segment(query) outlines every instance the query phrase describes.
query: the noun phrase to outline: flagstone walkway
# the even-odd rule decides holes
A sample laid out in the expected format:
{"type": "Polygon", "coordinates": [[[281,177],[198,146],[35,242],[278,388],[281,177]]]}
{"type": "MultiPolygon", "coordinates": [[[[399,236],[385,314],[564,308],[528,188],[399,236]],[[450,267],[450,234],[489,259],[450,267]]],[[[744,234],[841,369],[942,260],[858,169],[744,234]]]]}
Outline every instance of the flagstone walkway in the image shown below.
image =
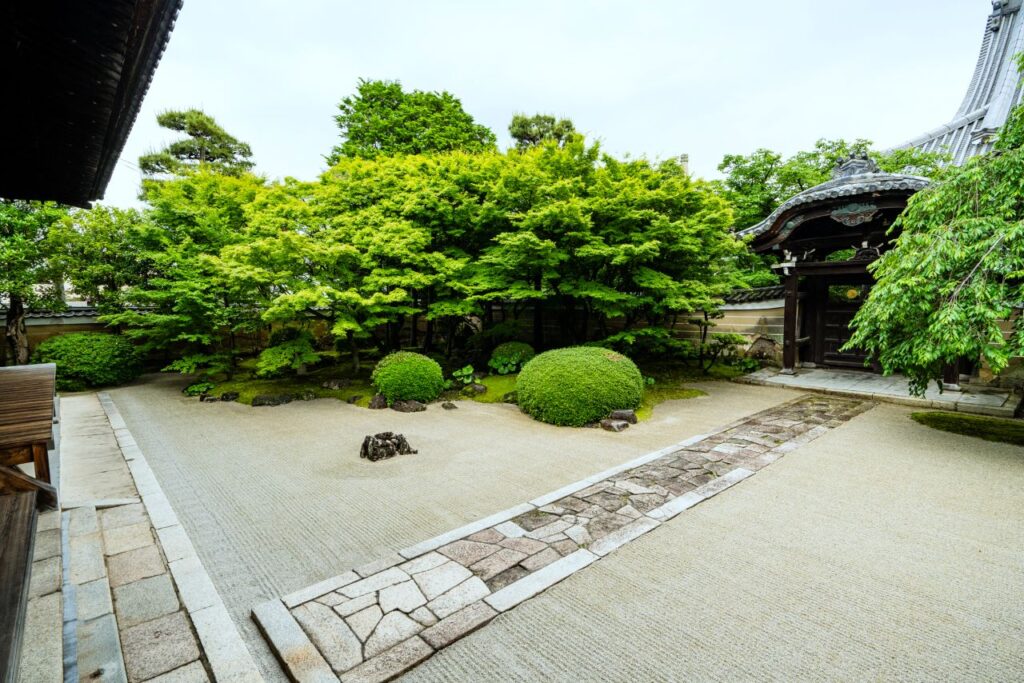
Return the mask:
{"type": "Polygon", "coordinates": [[[307,588],[255,607],[252,615],[293,679],[304,681],[384,681],[393,678],[496,617],[706,499],[747,478],[786,453],[840,425],[873,406],[872,402],[828,396],[808,396],[777,406],[734,423],[712,435],[702,435],[642,457],[487,518],[410,547],[307,588]]]}

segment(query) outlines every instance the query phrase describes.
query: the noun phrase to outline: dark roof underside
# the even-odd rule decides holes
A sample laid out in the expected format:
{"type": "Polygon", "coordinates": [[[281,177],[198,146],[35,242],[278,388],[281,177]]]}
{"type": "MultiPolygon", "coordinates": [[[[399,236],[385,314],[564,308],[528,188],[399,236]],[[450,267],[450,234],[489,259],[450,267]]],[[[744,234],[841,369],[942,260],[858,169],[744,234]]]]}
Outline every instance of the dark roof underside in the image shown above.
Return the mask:
{"type": "Polygon", "coordinates": [[[182,0],[106,0],[97,3],[68,0],[7,0],[0,4],[0,72],[4,86],[2,161],[0,165],[0,198],[51,200],[82,207],[103,196],[175,22],[182,0]]]}

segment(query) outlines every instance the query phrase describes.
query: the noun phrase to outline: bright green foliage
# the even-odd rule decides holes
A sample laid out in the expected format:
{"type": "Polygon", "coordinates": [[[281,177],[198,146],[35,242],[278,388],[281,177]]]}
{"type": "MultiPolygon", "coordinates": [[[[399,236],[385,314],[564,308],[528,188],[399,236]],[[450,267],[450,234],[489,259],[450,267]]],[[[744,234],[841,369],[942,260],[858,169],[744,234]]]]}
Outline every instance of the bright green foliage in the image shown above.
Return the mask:
{"type": "Polygon", "coordinates": [[[605,418],[611,411],[619,409],[634,409],[640,406],[644,389],[644,380],[638,368],[629,358],[610,350],[596,347],[570,347],[541,353],[526,364],[516,380],[517,402],[523,411],[541,421],[556,425],[581,426],[605,418]]]}
{"type": "Polygon", "coordinates": [[[162,151],[147,154],[139,158],[139,166],[146,175],[180,175],[204,166],[215,172],[236,175],[248,172],[253,166],[251,149],[249,145],[236,139],[221,127],[211,116],[197,109],[166,111],[157,116],[158,125],[166,129],[185,134],[185,138],[171,143],[162,151]]]}
{"type": "Polygon", "coordinates": [[[946,155],[911,149],[880,152],[871,148],[872,142],[862,139],[852,141],[819,139],[813,150],[800,152],[787,158],[772,150],[760,149],[749,155],[726,155],[718,168],[727,176],[719,185],[724,195],[734,206],[736,228],[747,228],[766,218],[781,204],[794,195],[829,180],[840,159],[856,154],[869,154],[884,172],[909,172],[933,178],[940,174],[946,155]]]}
{"type": "Polygon", "coordinates": [[[455,382],[465,385],[469,385],[474,383],[475,379],[473,365],[468,365],[452,372],[452,376],[455,382]]]}
{"type": "Polygon", "coordinates": [[[523,342],[512,341],[501,344],[495,348],[491,355],[488,366],[499,374],[504,375],[516,372],[528,361],[534,357],[535,352],[532,346],[523,342]]]}
{"type": "Polygon", "coordinates": [[[339,106],[340,114],[335,117],[344,141],[333,149],[328,161],[332,166],[344,157],[372,158],[383,155],[420,154],[461,150],[469,152],[491,151],[495,146],[495,135],[485,126],[476,124],[471,116],[463,110],[460,100],[448,92],[404,91],[398,81],[360,80],[356,94],[343,99],[339,106]]]}
{"type": "Polygon", "coordinates": [[[1000,134],[996,152],[969,160],[963,167],[951,169],[941,181],[914,196],[894,229],[903,229],[893,247],[871,267],[877,281],[852,323],[856,331],[848,345],[866,350],[889,373],[900,372],[909,376],[913,393],[922,394],[931,380],[940,381],[944,366],[961,358],[985,361],[996,373],[1004,369],[1010,357],[1024,355],[1024,331],[1017,313],[1024,299],[1024,110],[1017,108],[1000,134]],[[1007,339],[1001,327],[1007,320],[1014,320],[1007,339]]]}
{"type": "Polygon", "coordinates": [[[137,377],[140,371],[140,359],[135,347],[125,338],[116,334],[82,332],[67,334],[49,338],[39,345],[33,357],[34,363],[55,363],[57,367],[57,388],[66,391],[77,391],[89,388],[123,384],[137,377]]]}
{"type": "Polygon", "coordinates": [[[1014,419],[1005,419],[979,415],[943,412],[916,412],[911,414],[911,418],[921,424],[935,429],[996,442],[1024,446],[1024,422],[1014,419]]]}
{"type": "Polygon", "coordinates": [[[66,215],[66,210],[52,203],[29,202],[0,200],[0,299],[7,309],[3,342],[0,346],[0,365],[4,364],[5,355],[13,365],[28,363],[28,344],[24,318],[25,311],[30,308],[62,308],[61,290],[52,283],[58,282],[60,277],[51,259],[54,243],[47,238],[49,233],[66,215]]]}
{"type": "Polygon", "coordinates": [[[385,397],[389,405],[398,400],[413,400],[428,402],[437,399],[445,387],[442,369],[438,363],[422,354],[400,351],[388,355],[378,363],[371,376],[372,383],[379,393],[385,397]]]}
{"type": "Polygon", "coordinates": [[[319,361],[321,355],[314,349],[312,335],[307,332],[300,332],[292,338],[283,341],[262,351],[259,356],[257,366],[257,376],[264,377],[277,376],[289,370],[303,372],[307,365],[313,364],[319,361]]]}
{"type": "Polygon", "coordinates": [[[143,236],[153,228],[147,224],[148,216],[137,210],[103,206],[97,206],[90,210],[73,210],[68,218],[51,227],[49,238],[52,265],[72,283],[75,293],[107,312],[122,304],[122,296],[127,288],[142,284],[150,273],[150,262],[145,255],[143,236]]]}
{"type": "Polygon", "coordinates": [[[562,147],[577,135],[574,125],[571,120],[567,119],[556,120],[554,116],[539,114],[528,116],[524,114],[515,114],[508,128],[510,134],[519,150],[524,150],[530,147],[536,146],[544,142],[553,141],[562,147]]]}

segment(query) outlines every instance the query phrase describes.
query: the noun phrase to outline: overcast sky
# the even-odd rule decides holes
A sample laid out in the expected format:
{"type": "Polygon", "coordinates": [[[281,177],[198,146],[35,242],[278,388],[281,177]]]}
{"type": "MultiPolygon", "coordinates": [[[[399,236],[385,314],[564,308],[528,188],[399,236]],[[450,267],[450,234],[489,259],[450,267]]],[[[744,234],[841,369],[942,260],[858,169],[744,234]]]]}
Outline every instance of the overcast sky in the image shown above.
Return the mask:
{"type": "Polygon", "coordinates": [[[894,145],[947,122],[957,109],[972,74],[991,5],[989,0],[690,0],[362,0],[187,0],[106,194],[106,204],[137,205],[138,156],[174,138],[155,124],[156,113],[171,108],[201,107],[238,138],[251,143],[258,171],[272,178],[314,178],[324,167],[323,157],[337,141],[336,105],[363,78],[400,80],[406,89],[450,90],[473,117],[495,131],[503,148],[508,145],[507,125],[514,112],[550,113],[571,118],[578,128],[614,154],[661,158],[688,152],[694,174],[712,178],[723,155],[766,147],[789,153],[810,147],[820,137],[870,138],[882,147],[894,145]]]}

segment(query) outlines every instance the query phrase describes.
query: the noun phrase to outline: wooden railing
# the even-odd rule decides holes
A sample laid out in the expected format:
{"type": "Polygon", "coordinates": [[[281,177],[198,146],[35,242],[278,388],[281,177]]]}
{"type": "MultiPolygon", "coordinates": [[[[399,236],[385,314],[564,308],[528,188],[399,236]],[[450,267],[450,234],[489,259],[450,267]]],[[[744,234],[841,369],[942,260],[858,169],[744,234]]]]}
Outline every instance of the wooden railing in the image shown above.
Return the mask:
{"type": "Polygon", "coordinates": [[[56,509],[59,503],[50,461],[56,462],[59,439],[59,404],[55,392],[55,365],[0,367],[0,682],[16,682],[28,598],[38,513],[42,509],[56,509]],[[31,475],[20,467],[28,464],[34,466],[31,475]]]}

